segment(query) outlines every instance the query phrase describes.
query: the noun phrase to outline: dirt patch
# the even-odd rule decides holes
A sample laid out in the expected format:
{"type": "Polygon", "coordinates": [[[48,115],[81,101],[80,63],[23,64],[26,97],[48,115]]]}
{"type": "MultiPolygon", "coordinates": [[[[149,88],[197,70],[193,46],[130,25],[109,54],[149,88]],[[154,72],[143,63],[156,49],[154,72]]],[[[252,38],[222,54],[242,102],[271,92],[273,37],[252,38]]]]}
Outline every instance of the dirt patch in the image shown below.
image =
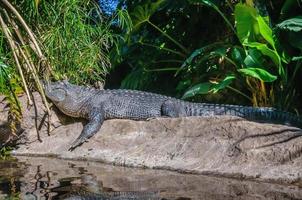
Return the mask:
{"type": "MultiPolygon", "coordinates": [[[[236,117],[225,116],[217,117],[207,117],[165,118],[152,119],[148,121],[116,120],[106,120],[100,131],[86,143],[71,152],[67,150],[69,146],[80,133],[83,127],[83,122],[53,112],[51,126],[52,131],[48,137],[45,126],[41,130],[40,137],[43,141],[38,141],[34,119],[34,108],[24,109],[24,121],[22,126],[24,130],[22,144],[12,153],[16,155],[39,156],[50,156],[68,159],[98,161],[120,165],[128,166],[167,169],[190,173],[216,175],[235,178],[259,180],[282,183],[301,184],[302,164],[301,160],[302,142],[301,131],[297,128],[279,125],[258,123],[249,121],[236,117]]],[[[38,124],[44,119],[40,100],[36,94],[35,97],[40,111],[37,118],[38,124]]],[[[24,103],[24,96],[20,101],[24,103]]]]}

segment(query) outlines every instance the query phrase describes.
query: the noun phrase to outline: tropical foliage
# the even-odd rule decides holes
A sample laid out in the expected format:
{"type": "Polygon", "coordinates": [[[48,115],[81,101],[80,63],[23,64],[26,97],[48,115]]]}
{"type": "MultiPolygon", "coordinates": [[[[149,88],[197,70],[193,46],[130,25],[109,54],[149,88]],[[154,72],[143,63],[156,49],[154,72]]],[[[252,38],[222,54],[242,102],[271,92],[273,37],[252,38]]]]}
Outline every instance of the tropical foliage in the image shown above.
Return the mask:
{"type": "Polygon", "coordinates": [[[301,15],[301,1],[290,0],[284,1],[263,1],[249,0],[245,1],[185,0],[178,1],[159,0],[155,1],[122,1],[120,5],[126,7],[130,14],[133,26],[132,31],[123,33],[126,40],[120,42],[120,52],[114,52],[112,59],[116,68],[128,66],[130,70],[121,83],[121,87],[140,89],[148,88],[152,90],[156,90],[163,85],[168,85],[166,93],[177,90],[177,95],[194,100],[204,100],[240,104],[251,104],[255,106],[273,106],[286,110],[295,108],[300,89],[295,83],[299,75],[301,64],[301,15]]]}

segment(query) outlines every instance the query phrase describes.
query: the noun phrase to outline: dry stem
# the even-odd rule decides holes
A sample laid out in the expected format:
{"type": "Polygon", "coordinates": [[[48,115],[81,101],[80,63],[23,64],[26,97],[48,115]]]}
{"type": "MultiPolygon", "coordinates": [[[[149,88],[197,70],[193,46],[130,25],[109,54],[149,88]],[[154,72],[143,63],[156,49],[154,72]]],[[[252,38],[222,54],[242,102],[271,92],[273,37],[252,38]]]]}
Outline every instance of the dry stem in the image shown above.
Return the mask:
{"type": "Polygon", "coordinates": [[[3,19],[1,15],[0,16],[0,21],[1,27],[3,31],[3,32],[7,39],[11,49],[12,49],[13,56],[15,60],[18,70],[20,74],[23,85],[28,99],[29,104],[32,105],[32,102],[27,85],[24,77],[22,69],[20,63],[16,54],[16,51],[17,47],[15,45],[11,35],[10,34],[9,30],[3,19]]]}

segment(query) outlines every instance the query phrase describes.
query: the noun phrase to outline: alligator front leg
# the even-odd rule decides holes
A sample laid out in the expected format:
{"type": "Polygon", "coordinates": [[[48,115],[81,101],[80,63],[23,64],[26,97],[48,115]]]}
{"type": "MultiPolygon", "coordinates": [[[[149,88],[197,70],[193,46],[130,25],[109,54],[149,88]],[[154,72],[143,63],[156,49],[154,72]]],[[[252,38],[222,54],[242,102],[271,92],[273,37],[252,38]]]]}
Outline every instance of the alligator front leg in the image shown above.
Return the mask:
{"type": "Polygon", "coordinates": [[[101,126],[104,120],[104,110],[99,108],[95,108],[90,112],[89,117],[89,121],[84,127],[80,135],[72,144],[69,149],[69,151],[71,151],[75,149],[78,146],[85,142],[88,138],[92,137],[95,133],[97,133],[101,126]]]}

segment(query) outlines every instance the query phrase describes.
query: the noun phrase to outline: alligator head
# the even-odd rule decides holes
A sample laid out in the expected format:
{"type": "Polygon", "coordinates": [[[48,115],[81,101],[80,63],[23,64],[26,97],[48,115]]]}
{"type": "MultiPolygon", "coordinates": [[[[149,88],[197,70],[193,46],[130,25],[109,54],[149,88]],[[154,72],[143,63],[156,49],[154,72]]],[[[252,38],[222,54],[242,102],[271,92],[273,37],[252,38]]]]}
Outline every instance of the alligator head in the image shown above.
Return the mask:
{"type": "Polygon", "coordinates": [[[74,85],[65,80],[63,81],[51,82],[47,82],[43,81],[43,85],[45,92],[46,97],[52,101],[58,108],[60,110],[67,115],[74,117],[81,117],[80,112],[80,110],[83,104],[90,95],[87,95],[86,93],[81,86],[74,85]]]}
{"type": "Polygon", "coordinates": [[[51,82],[42,81],[44,87],[45,93],[45,94],[53,103],[57,104],[65,101],[68,95],[68,88],[69,82],[64,80],[65,81],[51,82]]]}

